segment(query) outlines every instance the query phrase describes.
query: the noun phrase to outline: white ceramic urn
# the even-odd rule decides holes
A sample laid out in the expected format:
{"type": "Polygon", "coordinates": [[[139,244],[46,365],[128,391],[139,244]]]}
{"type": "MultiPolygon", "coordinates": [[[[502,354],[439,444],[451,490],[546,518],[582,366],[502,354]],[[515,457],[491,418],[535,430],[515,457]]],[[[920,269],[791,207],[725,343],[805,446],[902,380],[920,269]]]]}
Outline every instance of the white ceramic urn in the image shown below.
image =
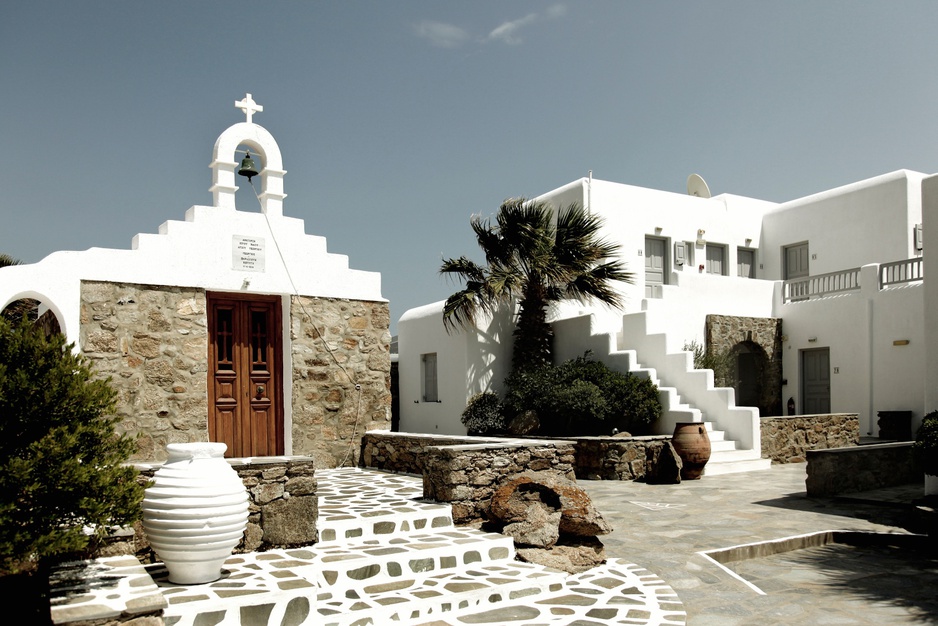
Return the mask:
{"type": "Polygon", "coordinates": [[[167,444],[168,460],[155,474],[152,485],[146,490],[142,506],[144,528],[151,546],[168,569],[170,582],[178,584],[194,584],[210,582],[221,578],[223,564],[240,541],[246,527],[248,514],[248,495],[238,474],[224,459],[225,443],[206,443],[167,444]]]}

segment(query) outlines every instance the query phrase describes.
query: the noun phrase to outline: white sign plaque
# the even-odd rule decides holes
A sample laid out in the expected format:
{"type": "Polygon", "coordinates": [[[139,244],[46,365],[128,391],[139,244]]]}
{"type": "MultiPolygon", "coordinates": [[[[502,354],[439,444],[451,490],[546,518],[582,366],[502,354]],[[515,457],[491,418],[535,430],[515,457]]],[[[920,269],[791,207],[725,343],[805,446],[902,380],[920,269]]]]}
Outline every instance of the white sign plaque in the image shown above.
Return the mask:
{"type": "Polygon", "coordinates": [[[232,269],[242,271],[265,272],[265,242],[264,238],[258,237],[250,237],[234,235],[232,241],[232,269]]]}

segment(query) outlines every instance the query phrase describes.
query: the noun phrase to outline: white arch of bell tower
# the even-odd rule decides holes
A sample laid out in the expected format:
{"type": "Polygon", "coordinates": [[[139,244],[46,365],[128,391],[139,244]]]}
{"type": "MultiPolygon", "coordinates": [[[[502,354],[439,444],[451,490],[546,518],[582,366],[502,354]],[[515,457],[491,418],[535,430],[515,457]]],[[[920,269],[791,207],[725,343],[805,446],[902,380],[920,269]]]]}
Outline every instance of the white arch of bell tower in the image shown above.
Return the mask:
{"type": "Polygon", "coordinates": [[[213,159],[210,167],[213,171],[213,183],[210,189],[213,195],[213,206],[235,210],[235,195],[239,187],[235,183],[236,170],[240,164],[236,152],[239,145],[247,146],[256,157],[260,159],[262,168],[259,175],[261,179],[261,193],[259,194],[262,212],[267,215],[282,216],[282,204],[287,195],[283,193],[283,179],[286,173],[282,168],[282,159],[279,147],[271,134],[266,129],[252,122],[253,113],[263,111],[263,107],[255,104],[249,92],[243,100],[235,102],[236,108],[242,108],[248,121],[235,124],[227,129],[218,137],[213,150],[213,159]]]}

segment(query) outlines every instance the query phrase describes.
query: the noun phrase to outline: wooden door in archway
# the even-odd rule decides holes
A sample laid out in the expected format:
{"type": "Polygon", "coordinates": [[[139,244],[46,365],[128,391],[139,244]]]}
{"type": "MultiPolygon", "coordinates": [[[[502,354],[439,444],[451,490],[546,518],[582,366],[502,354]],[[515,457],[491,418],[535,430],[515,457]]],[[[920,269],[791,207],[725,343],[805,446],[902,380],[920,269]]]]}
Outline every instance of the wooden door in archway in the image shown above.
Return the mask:
{"type": "Polygon", "coordinates": [[[209,397],[209,440],[228,444],[227,457],[271,456],[284,454],[282,394],[282,342],[280,297],[217,293],[208,295],[209,351],[208,393],[209,397]]]}

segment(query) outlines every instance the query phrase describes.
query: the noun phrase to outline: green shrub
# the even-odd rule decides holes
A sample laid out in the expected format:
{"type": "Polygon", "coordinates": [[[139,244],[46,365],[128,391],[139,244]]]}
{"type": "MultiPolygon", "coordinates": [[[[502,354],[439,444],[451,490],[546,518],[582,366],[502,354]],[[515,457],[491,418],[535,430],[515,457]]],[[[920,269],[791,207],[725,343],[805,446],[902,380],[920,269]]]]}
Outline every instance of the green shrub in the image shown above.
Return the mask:
{"type": "Polygon", "coordinates": [[[924,416],[916,435],[916,440],[913,446],[913,450],[919,463],[920,463],[925,474],[938,476],[938,411],[934,411],[924,416]]]}
{"type": "Polygon", "coordinates": [[[94,379],[85,358],[74,353],[60,334],[48,338],[27,321],[14,326],[0,318],[0,571],[7,573],[29,568],[38,558],[79,552],[93,546],[115,525],[130,524],[139,517],[143,489],[136,481],[137,471],[123,464],[136,448],[133,439],[115,434],[117,418],[113,413],[116,393],[106,381],[94,379]]]}
{"type": "Polygon", "coordinates": [[[566,362],[561,365],[513,372],[506,380],[507,391],[504,406],[505,415],[512,417],[526,410],[535,410],[540,421],[542,434],[554,436],[589,435],[609,435],[615,430],[636,433],[647,432],[648,426],[660,417],[661,409],[656,386],[648,380],[614,371],[604,364],[584,356],[566,362]]]}
{"type": "Polygon", "coordinates": [[[695,341],[684,344],[684,350],[693,353],[694,369],[709,369],[714,372],[714,387],[736,387],[736,364],[734,354],[730,351],[717,352],[710,349],[706,349],[695,341]]]}
{"type": "Polygon", "coordinates": [[[506,423],[498,395],[493,392],[482,392],[471,397],[461,417],[461,421],[466,427],[469,434],[474,435],[482,435],[497,434],[505,431],[506,423]]]}

